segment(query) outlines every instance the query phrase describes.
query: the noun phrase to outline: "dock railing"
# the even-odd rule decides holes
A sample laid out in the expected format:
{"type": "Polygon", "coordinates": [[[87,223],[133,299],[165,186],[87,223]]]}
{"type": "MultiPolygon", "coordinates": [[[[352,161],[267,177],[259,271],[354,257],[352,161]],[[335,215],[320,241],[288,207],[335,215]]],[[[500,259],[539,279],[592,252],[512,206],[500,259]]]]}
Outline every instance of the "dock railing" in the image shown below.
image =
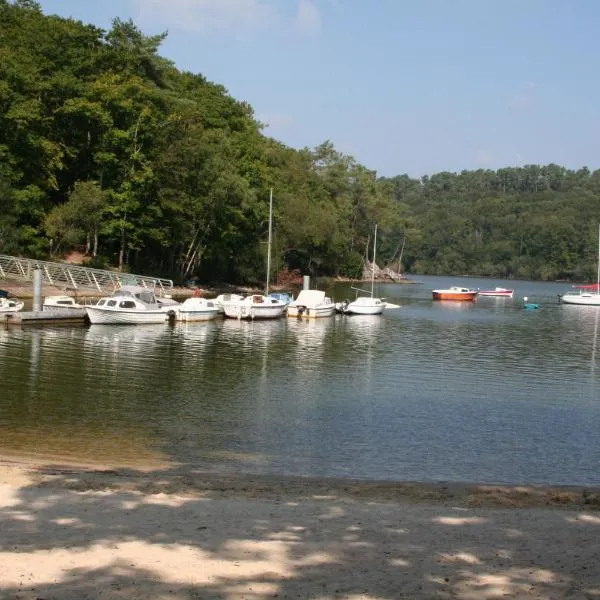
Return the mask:
{"type": "Polygon", "coordinates": [[[42,272],[43,281],[55,287],[65,286],[77,290],[84,288],[93,288],[101,292],[111,292],[117,289],[122,285],[136,285],[153,288],[160,295],[166,295],[173,287],[173,282],[169,279],[92,268],[64,263],[58,263],[5,255],[0,255],[0,280],[11,278],[27,281],[33,281],[33,272],[38,269],[42,272]]]}

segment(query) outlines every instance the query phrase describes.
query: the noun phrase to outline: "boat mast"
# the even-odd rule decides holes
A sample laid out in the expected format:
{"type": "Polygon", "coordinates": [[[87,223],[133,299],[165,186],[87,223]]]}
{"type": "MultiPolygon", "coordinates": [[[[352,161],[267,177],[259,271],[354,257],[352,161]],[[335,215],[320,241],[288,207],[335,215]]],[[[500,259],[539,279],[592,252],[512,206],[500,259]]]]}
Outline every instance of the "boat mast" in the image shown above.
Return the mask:
{"type": "Polygon", "coordinates": [[[265,295],[268,296],[269,292],[269,282],[271,266],[271,254],[272,232],[272,215],[273,195],[273,191],[271,187],[270,191],[269,214],[268,244],[267,261],[267,269],[266,280],[265,295]]]}
{"type": "Polygon", "coordinates": [[[377,228],[377,223],[375,226],[374,238],[373,251],[372,273],[371,282],[371,298],[373,298],[374,292],[375,267],[376,253],[377,228]]]}
{"type": "Polygon", "coordinates": [[[401,261],[402,261],[403,252],[405,245],[406,238],[406,234],[405,234],[403,239],[402,246],[400,252],[398,266],[398,274],[401,274],[402,269],[402,265],[401,261]]]}
{"type": "Polygon", "coordinates": [[[598,256],[597,275],[597,286],[596,293],[600,295],[600,224],[599,227],[599,231],[598,252],[598,256]]]}

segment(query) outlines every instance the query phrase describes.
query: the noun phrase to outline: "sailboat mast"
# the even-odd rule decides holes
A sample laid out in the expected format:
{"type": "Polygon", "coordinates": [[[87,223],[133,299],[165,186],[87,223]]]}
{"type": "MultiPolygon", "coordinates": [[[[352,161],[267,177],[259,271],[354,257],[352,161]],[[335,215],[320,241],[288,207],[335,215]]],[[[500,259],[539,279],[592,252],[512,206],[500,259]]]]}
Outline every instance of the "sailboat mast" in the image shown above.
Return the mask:
{"type": "Polygon", "coordinates": [[[377,223],[375,226],[373,249],[372,275],[371,280],[371,298],[373,298],[374,292],[375,267],[376,253],[377,228],[377,223]]]}
{"type": "Polygon", "coordinates": [[[398,274],[401,274],[402,270],[402,258],[405,245],[406,238],[406,234],[405,234],[403,239],[402,246],[400,252],[398,266],[398,274]]]}
{"type": "Polygon", "coordinates": [[[600,225],[598,225],[598,272],[596,276],[596,293],[600,295],[600,225]]]}
{"type": "Polygon", "coordinates": [[[267,264],[266,284],[265,291],[265,295],[269,295],[269,284],[271,265],[271,254],[272,232],[272,216],[273,196],[273,192],[272,187],[270,191],[269,212],[269,218],[268,241],[267,264]]]}

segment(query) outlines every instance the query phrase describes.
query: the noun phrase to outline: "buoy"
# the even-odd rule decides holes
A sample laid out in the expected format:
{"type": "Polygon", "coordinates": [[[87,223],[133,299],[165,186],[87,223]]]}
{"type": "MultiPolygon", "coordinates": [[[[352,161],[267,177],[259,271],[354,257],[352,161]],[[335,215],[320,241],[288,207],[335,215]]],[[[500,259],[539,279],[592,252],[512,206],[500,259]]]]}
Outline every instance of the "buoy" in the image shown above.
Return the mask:
{"type": "Polygon", "coordinates": [[[529,303],[528,301],[528,297],[524,297],[523,300],[523,308],[527,310],[532,310],[539,309],[540,305],[536,303],[529,303]]]}

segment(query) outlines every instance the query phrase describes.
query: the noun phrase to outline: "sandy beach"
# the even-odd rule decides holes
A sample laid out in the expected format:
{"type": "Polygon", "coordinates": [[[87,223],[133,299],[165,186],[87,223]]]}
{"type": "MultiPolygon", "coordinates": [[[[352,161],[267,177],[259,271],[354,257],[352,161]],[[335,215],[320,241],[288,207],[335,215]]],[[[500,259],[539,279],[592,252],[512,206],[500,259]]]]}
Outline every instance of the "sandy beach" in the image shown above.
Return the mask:
{"type": "Polygon", "coordinates": [[[0,464],[0,598],[28,600],[151,598],[253,600],[272,598],[348,599],[455,598],[470,600],[487,598],[600,599],[600,493],[590,489],[395,483],[237,475],[219,475],[172,469],[150,471],[33,464],[6,461],[0,464]]]}

